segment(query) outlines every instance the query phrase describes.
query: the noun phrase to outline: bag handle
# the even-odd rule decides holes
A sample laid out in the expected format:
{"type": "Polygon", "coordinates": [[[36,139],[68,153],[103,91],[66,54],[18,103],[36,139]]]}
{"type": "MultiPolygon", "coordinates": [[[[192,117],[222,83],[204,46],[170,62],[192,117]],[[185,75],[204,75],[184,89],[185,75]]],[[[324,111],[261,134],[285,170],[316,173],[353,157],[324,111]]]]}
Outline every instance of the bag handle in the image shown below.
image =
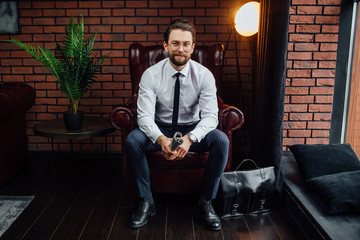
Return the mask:
{"type": "Polygon", "coordinates": [[[244,159],[244,161],[243,159],[235,170],[236,172],[245,162],[249,162],[253,163],[256,169],[260,169],[255,162],[256,161],[254,161],[251,159],[244,159]]]}

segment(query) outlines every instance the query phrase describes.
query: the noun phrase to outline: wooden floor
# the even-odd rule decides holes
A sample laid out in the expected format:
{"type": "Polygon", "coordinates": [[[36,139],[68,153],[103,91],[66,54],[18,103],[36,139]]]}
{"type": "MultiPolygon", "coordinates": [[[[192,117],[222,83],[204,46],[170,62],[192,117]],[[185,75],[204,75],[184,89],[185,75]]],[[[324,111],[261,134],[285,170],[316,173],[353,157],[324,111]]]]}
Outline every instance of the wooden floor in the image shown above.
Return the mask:
{"type": "Polygon", "coordinates": [[[155,240],[192,240],[197,239],[209,240],[214,239],[229,240],[233,239],[244,240],[274,240],[278,239],[289,240],[300,240],[304,238],[293,222],[281,208],[268,213],[244,216],[229,220],[223,220],[221,231],[214,232],[206,229],[194,218],[194,206],[197,201],[197,196],[189,195],[156,195],[155,199],[158,211],[156,215],[152,217],[147,225],[139,229],[132,229],[127,226],[127,221],[132,209],[134,199],[132,195],[124,193],[120,187],[120,163],[116,160],[104,165],[102,159],[71,162],[65,157],[57,160],[57,191],[62,193],[55,193],[53,184],[51,158],[46,157],[38,158],[30,160],[29,169],[24,171],[0,188],[0,195],[35,195],[34,199],[19,217],[2,236],[0,240],[41,240],[45,239],[62,240],[77,239],[86,240],[119,239],[130,240],[134,239],[155,240]],[[82,187],[67,191],[69,186],[74,186],[72,176],[77,176],[75,180],[82,187]],[[107,174],[98,174],[102,172],[107,174]]]}

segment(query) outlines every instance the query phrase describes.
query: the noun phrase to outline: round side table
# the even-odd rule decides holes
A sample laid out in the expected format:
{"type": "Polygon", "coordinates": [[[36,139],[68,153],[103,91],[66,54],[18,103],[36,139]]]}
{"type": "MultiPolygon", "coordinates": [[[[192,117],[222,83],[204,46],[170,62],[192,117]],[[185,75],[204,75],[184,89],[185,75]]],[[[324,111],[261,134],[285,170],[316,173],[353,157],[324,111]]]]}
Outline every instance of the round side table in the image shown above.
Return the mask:
{"type": "Polygon", "coordinates": [[[33,128],[34,133],[37,135],[54,139],[58,138],[59,139],[71,139],[69,140],[75,139],[90,138],[96,136],[104,136],[117,130],[111,125],[110,120],[105,118],[99,117],[89,117],[84,117],[83,125],[81,129],[76,131],[71,131],[67,130],[62,118],[43,121],[35,125],[33,128]]]}
{"type": "Polygon", "coordinates": [[[89,138],[97,136],[105,136],[105,154],[107,159],[107,134],[114,132],[116,130],[111,124],[109,119],[100,117],[85,116],[83,122],[82,129],[75,131],[69,131],[66,127],[63,119],[62,118],[43,121],[37,124],[33,128],[33,130],[36,135],[46,137],[51,139],[52,153],[53,170],[53,174],[55,189],[57,184],[56,169],[56,165],[54,155],[54,139],[69,139],[71,146],[71,152],[73,152],[73,146],[72,139],[80,139],[89,138]]]}

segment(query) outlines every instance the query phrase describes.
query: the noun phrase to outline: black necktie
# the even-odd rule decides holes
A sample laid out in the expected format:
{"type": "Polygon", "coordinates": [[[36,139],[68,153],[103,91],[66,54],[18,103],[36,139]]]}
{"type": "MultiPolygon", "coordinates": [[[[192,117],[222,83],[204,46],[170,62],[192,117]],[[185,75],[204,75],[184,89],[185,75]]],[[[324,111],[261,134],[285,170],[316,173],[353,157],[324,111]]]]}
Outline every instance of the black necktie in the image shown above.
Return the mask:
{"type": "Polygon", "coordinates": [[[179,76],[182,74],[179,72],[175,74],[176,78],[175,87],[174,95],[173,108],[172,127],[172,130],[175,132],[177,128],[178,121],[179,105],[180,87],[180,83],[179,76]]]}

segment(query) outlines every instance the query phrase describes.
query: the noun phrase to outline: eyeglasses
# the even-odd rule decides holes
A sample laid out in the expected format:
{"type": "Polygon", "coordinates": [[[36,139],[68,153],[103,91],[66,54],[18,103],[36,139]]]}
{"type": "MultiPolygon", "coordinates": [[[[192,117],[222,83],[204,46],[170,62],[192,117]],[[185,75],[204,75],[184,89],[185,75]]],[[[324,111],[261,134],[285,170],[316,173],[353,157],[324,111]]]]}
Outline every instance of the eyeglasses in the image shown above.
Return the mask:
{"type": "Polygon", "coordinates": [[[192,46],[193,44],[189,42],[186,42],[182,44],[179,42],[174,42],[170,44],[168,44],[171,48],[173,51],[177,51],[182,45],[184,51],[186,52],[191,50],[192,48],[192,46]]]}

